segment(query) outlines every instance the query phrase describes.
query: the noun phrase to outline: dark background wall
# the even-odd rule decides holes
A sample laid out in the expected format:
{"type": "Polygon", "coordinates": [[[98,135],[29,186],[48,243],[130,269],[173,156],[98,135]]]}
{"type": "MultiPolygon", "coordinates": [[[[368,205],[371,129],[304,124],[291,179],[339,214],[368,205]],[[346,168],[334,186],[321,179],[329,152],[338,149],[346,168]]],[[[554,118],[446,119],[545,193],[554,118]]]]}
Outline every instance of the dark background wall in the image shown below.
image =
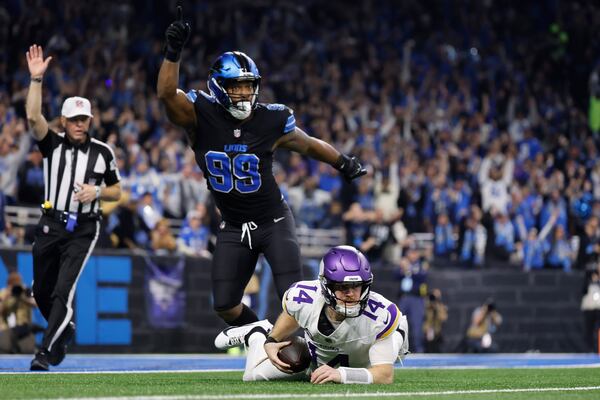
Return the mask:
{"type": "MultiPolygon", "coordinates": [[[[466,270],[449,267],[441,268],[434,265],[430,271],[429,287],[442,289],[443,299],[449,309],[449,317],[444,329],[445,335],[444,352],[456,352],[468,326],[473,309],[492,296],[505,321],[497,332],[496,339],[502,352],[540,351],[545,352],[584,352],[582,314],[579,308],[583,278],[583,273],[576,271],[567,275],[561,271],[538,271],[526,273],[512,269],[495,268],[482,270],[466,270]]],[[[115,284],[128,291],[128,308],[126,312],[115,316],[98,309],[98,319],[116,317],[131,320],[131,344],[109,345],[75,345],[73,352],[203,352],[215,352],[213,341],[216,334],[226,326],[216,315],[212,308],[210,290],[210,260],[186,258],[183,287],[185,294],[185,315],[183,324],[177,328],[157,328],[150,323],[147,311],[147,301],[144,285],[146,277],[146,258],[139,256],[131,256],[131,279],[129,284],[115,284]]],[[[399,284],[391,269],[382,268],[375,270],[374,290],[392,300],[396,300],[399,284]]],[[[18,268],[22,270],[28,268],[29,253],[9,250],[0,250],[0,256],[6,269],[18,268]]],[[[280,303],[270,287],[267,317],[273,322],[281,309],[280,303]]],[[[172,256],[152,259],[164,266],[175,265],[180,259],[172,256]]],[[[94,255],[111,256],[118,253],[98,251],[94,255]]],[[[305,276],[310,277],[312,272],[306,268],[305,276]]],[[[104,287],[108,284],[99,281],[98,287],[104,287]]]]}

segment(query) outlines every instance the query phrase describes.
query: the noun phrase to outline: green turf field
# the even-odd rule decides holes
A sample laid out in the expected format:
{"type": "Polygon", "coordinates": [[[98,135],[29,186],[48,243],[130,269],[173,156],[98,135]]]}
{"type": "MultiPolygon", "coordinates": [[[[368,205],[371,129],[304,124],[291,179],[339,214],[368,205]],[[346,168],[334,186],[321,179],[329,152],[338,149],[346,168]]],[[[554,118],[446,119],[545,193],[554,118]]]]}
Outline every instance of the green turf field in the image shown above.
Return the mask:
{"type": "Polygon", "coordinates": [[[276,382],[241,382],[241,372],[217,372],[122,374],[22,374],[0,375],[0,399],[74,398],[97,397],[134,397],[145,399],[154,396],[165,400],[186,399],[251,399],[266,398],[270,399],[337,398],[371,399],[375,398],[462,399],[600,399],[600,368],[546,369],[397,369],[393,385],[339,385],[335,384],[315,385],[308,383],[276,382]]]}

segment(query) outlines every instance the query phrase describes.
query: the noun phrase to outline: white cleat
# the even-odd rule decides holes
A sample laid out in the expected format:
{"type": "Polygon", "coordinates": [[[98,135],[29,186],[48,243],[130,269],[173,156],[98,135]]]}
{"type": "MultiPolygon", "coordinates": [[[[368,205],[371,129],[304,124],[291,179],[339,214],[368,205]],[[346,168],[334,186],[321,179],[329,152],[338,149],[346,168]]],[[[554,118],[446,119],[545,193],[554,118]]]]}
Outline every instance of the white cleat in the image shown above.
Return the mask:
{"type": "Polygon", "coordinates": [[[225,329],[216,336],[214,343],[215,347],[222,350],[228,349],[236,346],[247,345],[247,339],[249,335],[255,332],[261,332],[265,334],[266,337],[271,330],[273,325],[266,319],[238,327],[233,326],[225,329]]]}

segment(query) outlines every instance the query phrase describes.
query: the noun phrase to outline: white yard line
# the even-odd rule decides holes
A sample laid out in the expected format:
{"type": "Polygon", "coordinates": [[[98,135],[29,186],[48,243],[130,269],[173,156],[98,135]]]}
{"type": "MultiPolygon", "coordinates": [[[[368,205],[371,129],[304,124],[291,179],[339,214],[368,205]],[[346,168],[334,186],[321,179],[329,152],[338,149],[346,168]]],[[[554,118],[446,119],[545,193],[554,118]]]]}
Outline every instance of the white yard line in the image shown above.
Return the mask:
{"type": "Polygon", "coordinates": [[[243,399],[290,399],[313,398],[317,399],[324,398],[351,398],[374,397],[396,397],[458,395],[481,394],[515,393],[532,392],[538,393],[551,392],[564,392],[593,391],[600,390],[600,386],[585,386],[583,387],[541,388],[503,389],[475,390],[439,391],[417,392],[384,392],[362,393],[333,393],[311,394],[270,394],[266,393],[262,394],[216,395],[172,396],[146,396],[140,397],[136,396],[126,397],[100,397],[68,398],[68,400],[220,400],[243,399]]]}

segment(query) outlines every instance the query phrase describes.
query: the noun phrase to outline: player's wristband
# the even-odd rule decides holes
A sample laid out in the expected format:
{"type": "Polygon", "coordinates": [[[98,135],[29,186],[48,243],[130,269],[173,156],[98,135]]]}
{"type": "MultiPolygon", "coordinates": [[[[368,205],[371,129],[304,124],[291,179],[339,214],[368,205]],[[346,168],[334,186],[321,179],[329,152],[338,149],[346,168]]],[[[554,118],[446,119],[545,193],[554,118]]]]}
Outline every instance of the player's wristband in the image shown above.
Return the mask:
{"type": "Polygon", "coordinates": [[[165,57],[168,61],[173,62],[175,63],[180,61],[181,51],[176,51],[171,49],[167,46],[166,45],[165,53],[165,57]]]}
{"type": "Polygon", "coordinates": [[[42,76],[31,76],[30,80],[33,82],[37,83],[41,83],[43,79],[42,76]]]}
{"type": "Polygon", "coordinates": [[[338,367],[337,370],[339,371],[341,378],[341,383],[346,384],[373,384],[373,377],[371,373],[368,369],[364,368],[358,368],[338,367]]]}
{"type": "Polygon", "coordinates": [[[350,158],[344,154],[340,154],[340,155],[333,166],[334,166],[334,168],[340,171],[345,167],[348,161],[350,161],[350,158]]]}
{"type": "Polygon", "coordinates": [[[278,343],[280,342],[271,336],[267,336],[266,341],[265,339],[265,344],[270,343],[278,343]]]}

